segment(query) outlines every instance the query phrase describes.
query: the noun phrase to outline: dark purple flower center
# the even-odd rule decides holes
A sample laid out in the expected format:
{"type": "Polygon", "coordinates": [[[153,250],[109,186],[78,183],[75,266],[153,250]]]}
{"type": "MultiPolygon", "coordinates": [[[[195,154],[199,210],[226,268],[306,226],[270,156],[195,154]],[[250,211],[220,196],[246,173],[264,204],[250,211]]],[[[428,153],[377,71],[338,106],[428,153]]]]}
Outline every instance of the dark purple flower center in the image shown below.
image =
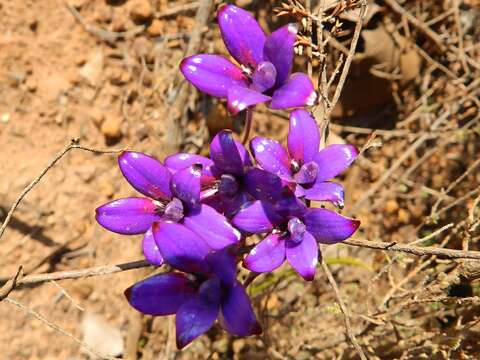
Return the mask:
{"type": "Polygon", "coordinates": [[[274,86],[276,81],[277,73],[275,66],[271,62],[265,61],[258,64],[251,78],[252,82],[251,87],[252,89],[262,93],[270,89],[274,86]]]}
{"type": "Polygon", "coordinates": [[[218,190],[221,195],[226,195],[224,196],[232,197],[236,195],[239,189],[239,184],[235,177],[233,175],[229,174],[222,174],[221,177],[218,190]]]}
{"type": "Polygon", "coordinates": [[[291,241],[296,244],[300,243],[303,239],[303,235],[306,231],[306,227],[304,223],[299,219],[295,217],[289,220],[287,225],[290,236],[291,241]]]}
{"type": "Polygon", "coordinates": [[[167,219],[175,222],[179,222],[184,216],[184,209],[182,201],[177,198],[174,198],[166,205],[163,216],[167,219]]]}

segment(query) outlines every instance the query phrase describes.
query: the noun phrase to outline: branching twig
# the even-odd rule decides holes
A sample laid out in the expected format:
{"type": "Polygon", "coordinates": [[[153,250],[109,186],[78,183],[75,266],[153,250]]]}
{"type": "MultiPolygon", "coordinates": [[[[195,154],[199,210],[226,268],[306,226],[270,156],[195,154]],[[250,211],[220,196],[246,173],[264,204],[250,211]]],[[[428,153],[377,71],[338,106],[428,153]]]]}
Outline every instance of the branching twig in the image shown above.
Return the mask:
{"type": "Polygon", "coordinates": [[[343,242],[343,244],[373,249],[401,252],[420,256],[435,255],[446,258],[453,259],[471,259],[480,260],[480,251],[466,251],[433,247],[423,247],[400,244],[393,242],[391,243],[379,241],[373,241],[351,238],[343,242]]]}
{"type": "Polygon", "coordinates": [[[98,150],[91,148],[84,147],[79,144],[79,138],[73,138],[67,146],[56,155],[41,172],[21,193],[15,201],[11,207],[0,229],[0,239],[1,239],[16,209],[25,196],[34,188],[51,168],[64,156],[72,149],[79,149],[96,153],[109,154],[118,153],[124,151],[124,149],[118,150],[98,150]]]}

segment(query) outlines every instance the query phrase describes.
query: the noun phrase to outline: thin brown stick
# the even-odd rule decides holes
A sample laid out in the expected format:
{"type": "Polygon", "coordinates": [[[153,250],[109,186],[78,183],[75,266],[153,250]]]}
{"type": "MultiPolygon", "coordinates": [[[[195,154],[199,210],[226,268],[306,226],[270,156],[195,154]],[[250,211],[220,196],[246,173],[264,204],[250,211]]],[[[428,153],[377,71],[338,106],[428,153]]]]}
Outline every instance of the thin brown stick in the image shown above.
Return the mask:
{"type": "MultiPolygon", "coordinates": [[[[176,90],[176,94],[169,105],[170,109],[169,115],[165,118],[165,132],[167,135],[166,141],[164,145],[166,153],[172,153],[177,151],[181,144],[183,131],[182,126],[182,121],[188,109],[188,102],[191,92],[191,86],[185,82],[180,74],[177,74],[176,83],[180,83],[176,90]]],[[[189,56],[194,54],[199,51],[204,27],[207,26],[213,4],[213,0],[201,0],[195,18],[195,26],[190,37],[185,56],[189,56]]]]}
{"type": "Polygon", "coordinates": [[[199,1],[194,1],[194,2],[177,6],[169,8],[155,14],[156,19],[157,18],[162,18],[171,16],[176,15],[182,12],[185,12],[197,9],[199,6],[199,1]]]}
{"type": "Polygon", "coordinates": [[[119,39],[124,39],[131,38],[140,33],[144,31],[145,27],[144,25],[140,25],[130,30],[123,32],[112,32],[90,24],[85,21],[85,20],[73,5],[72,5],[66,0],[65,1],[65,5],[69,11],[75,19],[87,32],[96,37],[100,39],[109,43],[113,43],[119,39]]]}
{"type": "Polygon", "coordinates": [[[366,248],[391,251],[402,252],[414,255],[421,256],[435,255],[446,258],[453,259],[469,259],[480,260],[480,251],[466,251],[451,249],[447,249],[435,247],[426,247],[414,246],[402,244],[398,244],[394,242],[371,241],[369,240],[355,239],[351,238],[342,243],[344,244],[366,248]]]}
{"type": "Polygon", "coordinates": [[[340,76],[339,81],[332,99],[330,108],[326,111],[326,119],[329,119],[332,112],[339,99],[349,71],[351,64],[353,60],[363,24],[366,12],[367,2],[366,0],[362,0],[358,19],[355,28],[348,54],[343,67],[342,72],[340,76]]]}
{"type": "Polygon", "coordinates": [[[11,207],[0,229],[0,239],[1,239],[16,209],[24,198],[40,181],[51,168],[72,149],[79,149],[91,152],[103,154],[111,154],[118,153],[124,151],[124,149],[118,150],[98,150],[82,146],[79,143],[79,138],[75,138],[70,141],[70,143],[61,150],[47,165],[41,172],[21,193],[15,201],[11,207]]]}
{"type": "Polygon", "coordinates": [[[6,297],[5,301],[15,306],[31,316],[42,322],[55,331],[62,335],[66,336],[74,341],[82,347],[90,354],[94,356],[99,359],[115,359],[113,358],[99,353],[82,341],[73,335],[62,328],[58,325],[51,322],[43,316],[37,312],[30,308],[15,300],[6,297]]]}
{"type": "Polygon", "coordinates": [[[349,339],[359,356],[363,360],[367,360],[367,358],[355,337],[351,324],[349,313],[347,308],[341,297],[338,286],[328,266],[325,262],[324,258],[322,256],[321,260],[321,264],[324,271],[331,286],[334,291],[338,304],[341,310],[344,317],[345,326],[347,333],[349,339]]]}
{"type": "Polygon", "coordinates": [[[99,266],[78,270],[69,270],[49,273],[28,275],[24,277],[17,282],[17,286],[36,284],[51,281],[84,278],[95,276],[102,276],[130,270],[143,268],[151,266],[151,264],[144,260],[140,260],[136,261],[114,265],[107,265],[99,266]]]}
{"type": "MultiPolygon", "coordinates": [[[[371,196],[373,196],[389,179],[396,170],[419,148],[428,140],[436,137],[428,132],[421,136],[404,152],[381,177],[377,182],[370,187],[356,203],[353,207],[349,213],[353,214],[359,210],[371,196]]],[[[437,129],[443,122],[448,117],[449,113],[447,112],[441,116],[432,124],[431,129],[433,131],[437,129]]]]}
{"type": "Polygon", "coordinates": [[[440,50],[445,51],[446,47],[439,35],[423,22],[419,20],[413,15],[405,9],[395,0],[385,0],[385,3],[393,10],[399,14],[403,16],[413,25],[419,29],[432,39],[434,43],[438,46],[440,50]]]}

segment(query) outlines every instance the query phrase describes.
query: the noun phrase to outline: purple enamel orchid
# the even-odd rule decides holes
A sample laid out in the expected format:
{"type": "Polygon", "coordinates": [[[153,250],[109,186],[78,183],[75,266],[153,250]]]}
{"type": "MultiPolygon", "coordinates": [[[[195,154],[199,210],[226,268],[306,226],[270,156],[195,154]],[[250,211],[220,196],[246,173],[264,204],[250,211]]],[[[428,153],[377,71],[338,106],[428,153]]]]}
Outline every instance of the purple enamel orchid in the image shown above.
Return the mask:
{"type": "Polygon", "coordinates": [[[223,213],[228,217],[232,216],[243,204],[254,199],[246,189],[245,180],[245,175],[249,169],[253,166],[248,152],[241,143],[233,139],[232,132],[225,130],[221,130],[213,139],[210,145],[210,159],[197,155],[193,155],[182,153],[171,155],[165,159],[165,166],[175,172],[197,163],[203,164],[202,179],[205,189],[202,193],[202,201],[223,213]]]}
{"type": "Polygon", "coordinates": [[[147,260],[155,265],[161,265],[165,259],[161,248],[167,246],[164,241],[170,241],[181,247],[183,241],[181,231],[188,231],[200,239],[197,246],[204,246],[210,250],[217,250],[236,243],[240,240],[240,233],[227,222],[226,218],[211,207],[200,202],[202,171],[202,164],[197,163],[173,174],[160,162],[146,154],[135,152],[123,152],[118,159],[120,169],[127,180],[134,188],[149,198],[133,197],[115,200],[97,208],[96,213],[96,220],[105,228],[116,233],[129,235],[136,234],[145,234],[142,243],[143,251],[147,260]],[[173,224],[177,226],[153,226],[159,224],[173,224]],[[158,239],[163,236],[160,243],[158,239]]]}
{"type": "Polygon", "coordinates": [[[246,11],[233,5],[225,5],[218,12],[218,22],[223,40],[229,52],[239,65],[234,64],[223,56],[208,54],[195,55],[184,59],[180,66],[181,71],[187,80],[201,91],[213,96],[227,99],[229,113],[235,114],[257,104],[268,102],[271,109],[285,109],[310,106],[315,103],[317,96],[311,80],[306,74],[300,73],[291,74],[294,56],[294,46],[298,29],[297,25],[293,23],[283,26],[267,37],[253,16],[246,11]]]}
{"type": "Polygon", "coordinates": [[[313,280],[315,273],[319,249],[317,243],[331,244],[343,241],[352,235],[360,225],[359,221],[347,218],[327,209],[319,208],[307,208],[303,202],[293,196],[280,199],[274,203],[258,200],[241,209],[232,220],[232,224],[244,232],[253,234],[268,233],[266,237],[252,249],[248,256],[244,260],[244,266],[249,270],[260,273],[273,271],[281,265],[285,260],[306,280],[313,280]]]}
{"type": "Polygon", "coordinates": [[[279,176],[282,179],[295,185],[295,194],[299,197],[303,197],[309,200],[324,201],[329,201],[340,207],[344,207],[344,190],[342,185],[329,180],[343,172],[355,159],[359,153],[357,149],[351,145],[336,144],[330,145],[319,151],[320,137],[318,128],[314,118],[306,111],[301,108],[292,112],[290,116],[290,122],[287,151],[278,141],[260,137],[256,137],[251,140],[250,148],[258,164],[265,170],[279,176]]]}
{"type": "MultiPolygon", "coordinates": [[[[146,314],[160,316],[176,314],[176,333],[177,347],[181,349],[211,328],[217,319],[222,327],[232,335],[241,336],[247,336],[261,333],[261,328],[258,322],[245,289],[236,278],[236,259],[234,246],[222,250],[202,255],[204,260],[194,263],[198,266],[187,266],[183,263],[180,270],[185,272],[174,272],[157,275],[141,281],[129,288],[125,293],[130,304],[139,311],[146,314]]],[[[175,266],[179,258],[189,258],[190,254],[186,246],[182,252],[176,249],[172,252],[167,250],[164,254],[166,261],[175,266]]],[[[196,245],[188,239],[189,246],[196,245]]]]}

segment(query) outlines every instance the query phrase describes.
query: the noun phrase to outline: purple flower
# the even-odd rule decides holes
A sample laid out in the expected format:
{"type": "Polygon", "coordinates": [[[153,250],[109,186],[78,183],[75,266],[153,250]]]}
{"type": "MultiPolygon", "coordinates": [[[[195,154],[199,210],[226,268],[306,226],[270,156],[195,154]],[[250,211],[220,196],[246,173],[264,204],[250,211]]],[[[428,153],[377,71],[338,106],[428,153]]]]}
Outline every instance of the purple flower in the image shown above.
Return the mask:
{"type": "Polygon", "coordinates": [[[288,150],[285,150],[279,142],[262,137],[255,137],[250,144],[251,151],[259,165],[267,171],[277,175],[286,181],[295,184],[295,192],[298,197],[304,197],[309,200],[324,201],[329,201],[343,208],[344,203],[344,190],[342,185],[328,180],[342,173],[355,159],[358,155],[358,151],[354,146],[339,144],[330,145],[319,151],[320,135],[315,119],[305,110],[299,109],[292,112],[290,116],[290,125],[288,137],[288,150]]]}
{"type": "Polygon", "coordinates": [[[204,167],[202,174],[202,181],[205,189],[202,193],[202,202],[208,204],[224,214],[228,217],[232,216],[243,204],[254,199],[247,190],[245,182],[245,175],[252,166],[252,162],[249,153],[241,143],[233,139],[231,131],[221,130],[213,139],[210,145],[210,159],[197,155],[193,155],[181,153],[172,155],[165,159],[165,165],[174,172],[183,169],[196,163],[201,163],[204,167]]]}
{"type": "MultiPolygon", "coordinates": [[[[261,333],[261,328],[257,320],[246,291],[242,285],[236,278],[236,264],[235,249],[231,248],[209,253],[203,260],[203,271],[199,272],[197,267],[182,267],[183,272],[174,272],[157,275],[141,281],[126,290],[125,294],[130,304],[140,312],[151,315],[167,315],[176,314],[176,331],[177,347],[181,349],[211,328],[217,319],[223,328],[234,336],[247,336],[261,333]]],[[[165,255],[166,259],[179,257],[179,252],[171,253],[166,251],[165,255]]],[[[189,257],[188,249],[186,249],[182,256],[189,257]]]]}
{"type": "Polygon", "coordinates": [[[136,234],[145,234],[142,243],[143,252],[147,260],[155,265],[161,265],[164,260],[162,247],[175,246],[183,246],[182,233],[189,231],[198,241],[199,251],[223,248],[236,243],[240,240],[240,233],[230,225],[224,216],[220,214],[211,207],[200,203],[201,183],[203,167],[197,163],[173,174],[163,164],[146,154],[134,152],[123,152],[118,159],[120,169],[127,180],[133,187],[148,198],[132,197],[115,200],[97,208],[96,213],[96,220],[105,228],[116,233],[129,235],[136,234]],[[165,226],[153,226],[156,224],[165,224],[165,226]],[[161,232],[164,238],[159,240],[161,232]],[[175,244],[165,244],[170,241],[175,244]]]}
{"type": "Polygon", "coordinates": [[[246,233],[268,233],[266,237],[252,249],[248,256],[244,260],[244,266],[251,271],[262,273],[272,271],[280,266],[286,260],[306,281],[314,278],[316,266],[318,261],[318,247],[317,242],[328,244],[340,242],[351,236],[360,225],[359,221],[347,218],[327,209],[319,208],[308,208],[299,200],[294,197],[285,197],[277,202],[273,203],[258,200],[241,209],[232,220],[232,224],[246,233]]]}
{"type": "Polygon", "coordinates": [[[195,55],[184,59],[180,66],[181,71],[187,80],[201,91],[213,96],[227,99],[229,112],[233,114],[260,103],[269,102],[270,109],[285,109],[314,105],[317,95],[310,79],[306,74],[300,73],[291,74],[294,56],[294,45],[298,29],[297,25],[293,23],[284,26],[267,36],[252,15],[246,11],[233,5],[226,5],[219,10],[217,18],[223,40],[230,54],[240,66],[235,65],[224,57],[218,55],[204,54],[195,55]]]}

